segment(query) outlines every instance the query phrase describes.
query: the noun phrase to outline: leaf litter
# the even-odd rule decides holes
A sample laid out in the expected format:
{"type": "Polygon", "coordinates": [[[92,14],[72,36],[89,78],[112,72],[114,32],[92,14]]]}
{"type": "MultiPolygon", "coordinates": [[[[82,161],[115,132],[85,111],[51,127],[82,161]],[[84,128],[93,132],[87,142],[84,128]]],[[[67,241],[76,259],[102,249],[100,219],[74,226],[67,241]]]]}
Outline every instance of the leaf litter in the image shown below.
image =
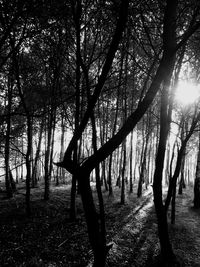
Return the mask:
{"type": "MultiPolygon", "coordinates": [[[[9,200],[4,197],[2,191],[0,195],[0,267],[79,267],[88,266],[88,263],[91,258],[91,248],[88,242],[87,229],[84,217],[80,196],[77,196],[77,220],[73,222],[69,220],[70,192],[70,188],[67,184],[57,187],[53,186],[51,192],[50,201],[43,201],[43,187],[32,189],[31,198],[32,216],[26,219],[24,204],[24,188],[20,188],[14,198],[9,200]]],[[[108,255],[106,267],[141,267],[160,266],[158,262],[160,248],[157,233],[156,217],[153,205],[152,189],[145,191],[143,196],[139,200],[135,193],[131,194],[127,193],[126,201],[126,205],[120,205],[119,201],[120,197],[120,190],[115,189],[114,196],[109,197],[107,192],[103,192],[105,205],[106,217],[107,241],[114,244],[108,255]]],[[[170,235],[175,252],[181,260],[182,266],[189,267],[191,266],[200,267],[200,229],[199,225],[200,211],[192,208],[192,200],[193,188],[187,188],[181,196],[177,196],[176,225],[169,225],[170,235]]],[[[94,194],[95,201],[97,198],[95,192],[94,194]]]]}

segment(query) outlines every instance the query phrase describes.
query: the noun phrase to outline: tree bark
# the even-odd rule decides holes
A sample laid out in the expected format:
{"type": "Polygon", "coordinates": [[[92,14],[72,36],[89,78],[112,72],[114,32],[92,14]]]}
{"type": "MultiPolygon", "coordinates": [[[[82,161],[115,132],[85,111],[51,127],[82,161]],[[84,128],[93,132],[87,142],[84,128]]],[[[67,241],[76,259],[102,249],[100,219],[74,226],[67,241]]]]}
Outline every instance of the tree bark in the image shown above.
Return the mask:
{"type": "Polygon", "coordinates": [[[42,120],[40,125],[40,129],[38,139],[37,149],[36,150],[34,163],[33,167],[32,178],[32,187],[35,187],[37,184],[38,179],[37,178],[38,166],[38,162],[40,154],[42,139],[42,135],[44,127],[44,120],[42,120]]]}
{"type": "Polygon", "coordinates": [[[14,67],[15,65],[15,71],[17,86],[19,94],[22,104],[24,110],[26,115],[27,133],[27,149],[25,158],[27,174],[26,175],[26,194],[25,198],[26,204],[26,212],[27,216],[30,216],[31,214],[30,198],[30,194],[31,188],[30,190],[31,174],[31,164],[32,144],[32,118],[25,99],[21,86],[20,78],[19,65],[19,61],[15,52],[13,55],[14,67]]]}
{"type": "Polygon", "coordinates": [[[125,138],[123,145],[123,161],[122,166],[121,181],[121,204],[124,205],[125,203],[125,181],[126,165],[126,140],[125,138]]]}
{"type": "Polygon", "coordinates": [[[172,178],[169,185],[167,197],[165,203],[165,208],[167,212],[173,193],[173,190],[176,188],[177,180],[179,176],[181,168],[182,159],[184,155],[187,143],[193,133],[198,122],[200,117],[200,113],[199,113],[195,116],[194,116],[191,124],[190,129],[184,139],[181,140],[182,143],[180,148],[178,152],[177,160],[175,170],[172,178]]]}
{"type": "Polygon", "coordinates": [[[5,184],[7,196],[9,198],[13,197],[13,193],[11,184],[10,179],[10,163],[9,165],[10,157],[10,138],[11,120],[11,116],[12,98],[12,84],[8,83],[8,99],[7,110],[6,127],[6,131],[5,148],[5,184]]]}
{"type": "Polygon", "coordinates": [[[102,235],[100,222],[98,213],[97,212],[95,207],[91,189],[89,175],[90,177],[90,171],[89,171],[85,168],[80,167],[77,172],[76,175],[80,185],[80,191],[86,219],[88,229],[88,233],[90,242],[94,255],[94,260],[93,267],[101,267],[105,266],[106,255],[108,251],[105,242],[104,235],[102,235]]]}
{"type": "Polygon", "coordinates": [[[144,133],[145,139],[144,143],[144,147],[143,152],[141,158],[141,167],[139,179],[138,184],[137,197],[141,197],[142,195],[142,186],[145,181],[146,178],[147,180],[147,177],[145,177],[146,171],[146,163],[147,155],[147,151],[149,140],[149,130],[147,126],[146,129],[146,133],[144,133]]]}
{"type": "Polygon", "coordinates": [[[200,207],[200,133],[199,135],[199,143],[198,154],[197,158],[196,175],[194,185],[194,198],[193,202],[194,204],[194,208],[195,208],[199,209],[200,207]]]}
{"type": "Polygon", "coordinates": [[[130,147],[131,145],[130,150],[130,161],[129,159],[130,163],[130,171],[129,169],[130,173],[130,177],[129,179],[130,185],[130,193],[134,192],[133,191],[133,167],[132,169],[133,165],[132,167],[133,163],[133,158],[132,160],[133,156],[133,130],[131,133],[130,143],[131,141],[130,147]]]}
{"type": "Polygon", "coordinates": [[[181,171],[181,176],[179,184],[179,188],[178,193],[180,195],[182,195],[183,189],[183,188],[187,187],[185,185],[185,152],[184,150],[183,157],[181,166],[181,170],[180,173],[181,171]]]}
{"type": "MultiPolygon", "coordinates": [[[[52,109],[51,111],[50,109],[50,113],[47,119],[47,135],[45,155],[44,170],[44,180],[45,184],[44,193],[44,200],[49,200],[50,188],[50,179],[49,174],[50,174],[49,170],[50,166],[50,160],[51,146],[52,130],[53,120],[52,113],[52,109]]],[[[51,107],[49,108],[51,109],[51,107]]]]}
{"type": "Polygon", "coordinates": [[[171,111],[167,109],[171,106],[168,104],[169,98],[168,91],[170,86],[172,74],[174,67],[175,61],[175,57],[170,57],[172,51],[176,45],[176,27],[175,23],[176,17],[176,12],[178,1],[174,1],[168,0],[165,12],[164,20],[164,24],[163,43],[166,54],[169,59],[168,66],[166,66],[162,92],[161,99],[160,125],[160,135],[158,149],[156,159],[156,165],[155,169],[153,187],[155,208],[157,216],[158,226],[158,232],[161,248],[161,254],[163,259],[167,262],[174,262],[176,257],[175,257],[169,237],[168,228],[167,215],[163,204],[162,193],[162,181],[164,162],[167,139],[169,130],[171,118],[169,115],[171,115],[171,111]]]}
{"type": "Polygon", "coordinates": [[[31,160],[30,160],[32,149],[32,121],[28,112],[27,117],[27,136],[28,142],[26,156],[26,167],[27,171],[26,182],[26,212],[29,217],[31,215],[30,198],[30,192],[31,172],[31,160]]]}

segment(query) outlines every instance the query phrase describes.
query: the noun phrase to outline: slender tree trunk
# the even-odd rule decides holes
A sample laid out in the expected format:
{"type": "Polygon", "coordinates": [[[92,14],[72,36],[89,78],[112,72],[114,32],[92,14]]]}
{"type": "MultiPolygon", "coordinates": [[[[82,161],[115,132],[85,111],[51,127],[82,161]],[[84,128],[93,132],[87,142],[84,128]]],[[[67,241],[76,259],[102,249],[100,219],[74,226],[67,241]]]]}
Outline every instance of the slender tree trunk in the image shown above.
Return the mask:
{"type": "Polygon", "coordinates": [[[42,139],[42,135],[44,127],[44,120],[42,120],[40,125],[40,129],[38,138],[38,142],[36,150],[35,158],[33,167],[32,178],[32,186],[33,188],[37,185],[38,179],[37,180],[38,168],[38,163],[41,149],[42,139]]]}
{"type": "Polygon", "coordinates": [[[11,114],[12,100],[12,84],[8,84],[8,102],[7,107],[6,130],[5,150],[5,184],[7,196],[9,198],[13,197],[13,193],[12,188],[10,181],[10,163],[9,165],[10,157],[10,135],[11,121],[11,117],[10,112],[11,114]]]}
{"type": "MultiPolygon", "coordinates": [[[[133,173],[134,180],[135,182],[136,178],[137,164],[139,160],[138,161],[139,155],[139,150],[138,152],[139,148],[139,147],[136,141],[135,159],[134,164],[134,175],[133,173]]],[[[136,132],[137,136],[136,134],[136,138],[138,141],[138,132],[136,128],[136,132]]]]}
{"type": "Polygon", "coordinates": [[[102,163],[102,181],[104,182],[105,190],[108,191],[108,187],[106,177],[106,163],[104,160],[102,163]]]}
{"type": "Polygon", "coordinates": [[[194,208],[198,208],[199,210],[200,206],[200,133],[199,135],[199,143],[198,154],[197,159],[196,172],[194,186],[194,198],[193,203],[194,201],[194,208]]]}
{"type": "Polygon", "coordinates": [[[181,166],[181,176],[179,184],[179,188],[178,193],[180,195],[182,194],[183,188],[187,187],[185,185],[185,150],[184,153],[181,166]]]}
{"type": "Polygon", "coordinates": [[[170,204],[171,199],[173,195],[173,191],[175,190],[177,182],[177,180],[179,176],[181,167],[182,159],[186,145],[187,142],[184,140],[180,149],[178,152],[177,160],[175,170],[173,176],[170,181],[168,190],[167,197],[165,202],[165,206],[166,210],[167,211],[170,204]]]}
{"type": "Polygon", "coordinates": [[[22,146],[21,150],[22,152],[21,159],[20,163],[21,161],[21,180],[23,180],[23,175],[24,177],[23,173],[24,175],[24,143],[23,139],[24,141],[23,134],[21,138],[22,146]]]}
{"type": "MultiPolygon", "coordinates": [[[[81,111],[80,104],[80,96],[81,92],[80,90],[81,80],[80,82],[81,76],[80,70],[81,64],[81,53],[80,49],[81,49],[80,45],[81,39],[80,41],[81,36],[81,32],[80,23],[81,15],[82,5],[81,1],[75,1],[76,3],[72,4],[72,9],[75,27],[76,33],[76,85],[75,83],[76,91],[76,99],[75,120],[75,129],[74,131],[76,132],[79,126],[80,114],[80,109],[81,111]]],[[[76,207],[75,203],[76,193],[76,184],[77,180],[75,174],[73,174],[72,177],[71,195],[70,210],[70,217],[73,221],[76,217],[76,207]]],[[[78,143],[76,140],[73,153],[73,161],[76,166],[78,163],[78,143]]]]}
{"type": "MultiPolygon", "coordinates": [[[[59,155],[60,161],[61,161],[64,155],[64,145],[65,129],[65,125],[63,116],[62,115],[61,122],[61,131],[60,146],[60,157],[59,155]]],[[[58,187],[59,183],[59,178],[62,177],[63,182],[64,180],[65,172],[64,168],[60,168],[59,167],[58,172],[56,179],[56,184],[58,187]]]]}
{"type": "MultiPolygon", "coordinates": [[[[70,220],[74,221],[76,218],[76,186],[77,182],[76,177],[75,175],[72,175],[72,183],[71,187],[70,200],[70,220]]],[[[73,157],[74,161],[77,160],[77,152],[74,152],[74,156],[73,157]]]]}
{"type": "Polygon", "coordinates": [[[17,188],[16,187],[16,182],[14,180],[13,175],[11,169],[9,169],[9,177],[12,190],[12,192],[16,192],[17,188]]]}
{"type": "Polygon", "coordinates": [[[173,189],[172,195],[171,210],[171,224],[175,224],[175,215],[176,201],[176,183],[173,189]]]}
{"type": "Polygon", "coordinates": [[[125,181],[126,165],[126,138],[123,144],[123,163],[122,167],[121,182],[121,204],[124,205],[125,203],[125,181]]]}
{"type": "Polygon", "coordinates": [[[142,193],[142,186],[144,182],[146,177],[145,178],[146,170],[146,166],[147,150],[149,137],[149,133],[147,133],[147,137],[146,137],[144,150],[141,161],[141,168],[139,180],[138,185],[137,196],[140,197],[141,197],[142,193]]]}
{"type": "MultiPolygon", "coordinates": [[[[50,175],[49,171],[50,163],[51,143],[52,133],[52,126],[53,124],[52,117],[50,114],[48,119],[47,126],[47,140],[45,154],[44,171],[44,180],[45,184],[44,193],[44,200],[49,200],[50,188],[50,179],[49,175],[50,175]]],[[[52,111],[49,112],[52,113],[52,111]]]]}
{"type": "Polygon", "coordinates": [[[49,178],[51,182],[51,178],[53,174],[54,176],[53,171],[53,164],[54,148],[55,135],[56,125],[56,107],[54,111],[53,112],[53,116],[52,114],[53,118],[52,129],[51,146],[50,156],[49,165],[49,178]]]}
{"type": "Polygon", "coordinates": [[[121,178],[123,167],[123,146],[122,144],[121,150],[119,152],[119,161],[118,166],[119,164],[118,174],[116,184],[116,187],[117,185],[120,189],[121,187],[121,178]]]}
{"type": "Polygon", "coordinates": [[[112,167],[113,157],[113,153],[112,153],[109,158],[108,174],[108,178],[107,180],[108,186],[109,196],[112,196],[113,195],[112,180],[112,167]]]}
{"type": "Polygon", "coordinates": [[[26,157],[26,168],[27,172],[26,179],[26,212],[29,217],[31,215],[30,198],[30,192],[31,172],[31,161],[32,143],[32,121],[28,114],[27,115],[27,137],[28,141],[26,157]]]}
{"type": "Polygon", "coordinates": [[[15,162],[16,176],[16,184],[20,183],[19,182],[19,169],[17,160],[19,157],[19,156],[18,154],[16,159],[15,157],[15,162]]]}
{"type": "Polygon", "coordinates": [[[166,161],[165,176],[165,184],[168,185],[169,183],[169,174],[170,166],[169,168],[170,164],[170,147],[169,142],[167,146],[166,161]]]}
{"type": "Polygon", "coordinates": [[[164,45],[166,56],[169,60],[168,64],[166,69],[161,98],[160,128],[160,137],[159,141],[157,154],[156,159],[156,165],[155,169],[153,186],[154,196],[154,200],[155,208],[157,216],[158,224],[158,233],[160,241],[161,248],[161,252],[163,259],[167,262],[174,262],[176,257],[175,257],[169,237],[168,228],[167,215],[163,204],[162,193],[162,181],[164,162],[167,139],[169,130],[171,118],[171,110],[167,110],[171,106],[168,102],[169,97],[168,92],[172,76],[172,72],[174,67],[175,61],[175,57],[170,57],[171,51],[176,45],[176,11],[178,2],[177,0],[173,1],[168,0],[165,12],[164,21],[163,43],[164,45]]]}
{"type": "Polygon", "coordinates": [[[129,178],[130,182],[130,193],[134,192],[133,191],[133,172],[132,168],[133,164],[133,158],[132,160],[133,156],[133,130],[131,133],[130,143],[131,141],[130,148],[130,180],[129,178]]]}
{"type": "Polygon", "coordinates": [[[158,233],[160,241],[161,249],[161,253],[164,260],[169,261],[173,261],[174,257],[175,257],[172,248],[169,237],[168,229],[167,216],[164,205],[163,206],[162,193],[162,179],[164,163],[164,160],[166,144],[168,132],[168,125],[166,124],[167,118],[167,90],[166,86],[163,88],[161,104],[160,127],[160,137],[157,154],[156,159],[156,166],[154,176],[153,188],[154,194],[154,201],[158,224],[158,233]]]}
{"type": "MultiPolygon", "coordinates": [[[[95,169],[96,179],[96,186],[98,198],[99,204],[99,209],[100,217],[99,215],[100,225],[100,229],[102,242],[104,249],[106,246],[106,232],[105,221],[105,217],[104,204],[103,197],[101,189],[100,175],[99,170],[99,165],[97,165],[95,169]]],[[[97,133],[96,129],[95,120],[94,114],[91,115],[92,131],[92,141],[94,152],[95,154],[97,150],[97,133]]]]}
{"type": "Polygon", "coordinates": [[[30,199],[30,192],[31,172],[31,168],[32,164],[31,160],[32,150],[32,120],[31,116],[30,111],[28,108],[23,92],[21,86],[20,78],[19,65],[19,60],[18,60],[16,52],[13,55],[13,61],[15,69],[15,71],[17,86],[20,98],[22,102],[23,107],[26,115],[27,126],[27,149],[25,158],[26,166],[26,172],[27,170],[26,179],[26,194],[25,198],[26,204],[26,212],[27,216],[30,216],[31,214],[30,199]]]}

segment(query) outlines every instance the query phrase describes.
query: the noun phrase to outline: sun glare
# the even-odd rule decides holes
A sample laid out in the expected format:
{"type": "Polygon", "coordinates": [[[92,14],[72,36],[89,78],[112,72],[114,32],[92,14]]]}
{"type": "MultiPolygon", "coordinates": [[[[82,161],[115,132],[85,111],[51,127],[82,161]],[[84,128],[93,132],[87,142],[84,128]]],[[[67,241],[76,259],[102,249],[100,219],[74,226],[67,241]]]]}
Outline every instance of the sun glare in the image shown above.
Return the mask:
{"type": "Polygon", "coordinates": [[[183,81],[182,81],[180,82],[179,82],[177,87],[176,90],[175,97],[176,101],[183,105],[189,105],[193,103],[199,99],[200,95],[200,86],[195,85],[195,84],[183,81]]]}

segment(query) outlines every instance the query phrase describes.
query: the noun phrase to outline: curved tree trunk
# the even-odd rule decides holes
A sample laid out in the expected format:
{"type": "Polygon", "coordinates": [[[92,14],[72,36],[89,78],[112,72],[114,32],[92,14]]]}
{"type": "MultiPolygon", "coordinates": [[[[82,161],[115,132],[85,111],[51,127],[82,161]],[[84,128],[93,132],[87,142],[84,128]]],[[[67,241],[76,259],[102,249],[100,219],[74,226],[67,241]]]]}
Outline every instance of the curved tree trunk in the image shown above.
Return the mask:
{"type": "Polygon", "coordinates": [[[162,191],[162,179],[164,163],[165,152],[168,132],[169,131],[169,127],[166,123],[168,115],[167,112],[168,103],[167,102],[167,95],[168,97],[167,91],[168,87],[164,86],[162,94],[161,106],[160,125],[160,136],[157,154],[156,159],[156,164],[155,169],[153,186],[154,196],[154,201],[157,218],[158,224],[158,233],[160,241],[161,249],[161,253],[164,260],[169,261],[173,261],[175,257],[172,248],[169,237],[168,231],[168,227],[167,216],[164,205],[163,206],[162,191]]]}
{"type": "Polygon", "coordinates": [[[90,171],[87,170],[87,168],[79,168],[76,173],[76,176],[79,182],[82,201],[85,213],[88,230],[89,239],[91,244],[94,256],[94,260],[93,267],[104,267],[105,265],[106,257],[108,250],[108,249],[105,242],[105,237],[102,233],[102,226],[97,212],[95,207],[91,189],[90,184],[90,171]]]}
{"type": "Polygon", "coordinates": [[[164,162],[167,139],[169,130],[171,118],[172,107],[169,101],[169,89],[171,81],[173,71],[175,63],[175,57],[170,57],[171,49],[173,50],[176,45],[176,22],[175,24],[176,16],[176,12],[178,1],[176,0],[174,1],[168,0],[167,3],[164,20],[164,26],[163,41],[165,49],[165,56],[169,59],[168,64],[166,68],[166,74],[164,79],[162,92],[161,99],[160,127],[160,136],[157,154],[156,159],[156,164],[153,184],[154,198],[155,209],[156,211],[158,223],[158,233],[160,241],[161,249],[161,253],[164,260],[165,261],[170,263],[175,261],[175,257],[169,237],[168,231],[168,227],[167,216],[163,203],[162,194],[162,181],[164,162]]]}

